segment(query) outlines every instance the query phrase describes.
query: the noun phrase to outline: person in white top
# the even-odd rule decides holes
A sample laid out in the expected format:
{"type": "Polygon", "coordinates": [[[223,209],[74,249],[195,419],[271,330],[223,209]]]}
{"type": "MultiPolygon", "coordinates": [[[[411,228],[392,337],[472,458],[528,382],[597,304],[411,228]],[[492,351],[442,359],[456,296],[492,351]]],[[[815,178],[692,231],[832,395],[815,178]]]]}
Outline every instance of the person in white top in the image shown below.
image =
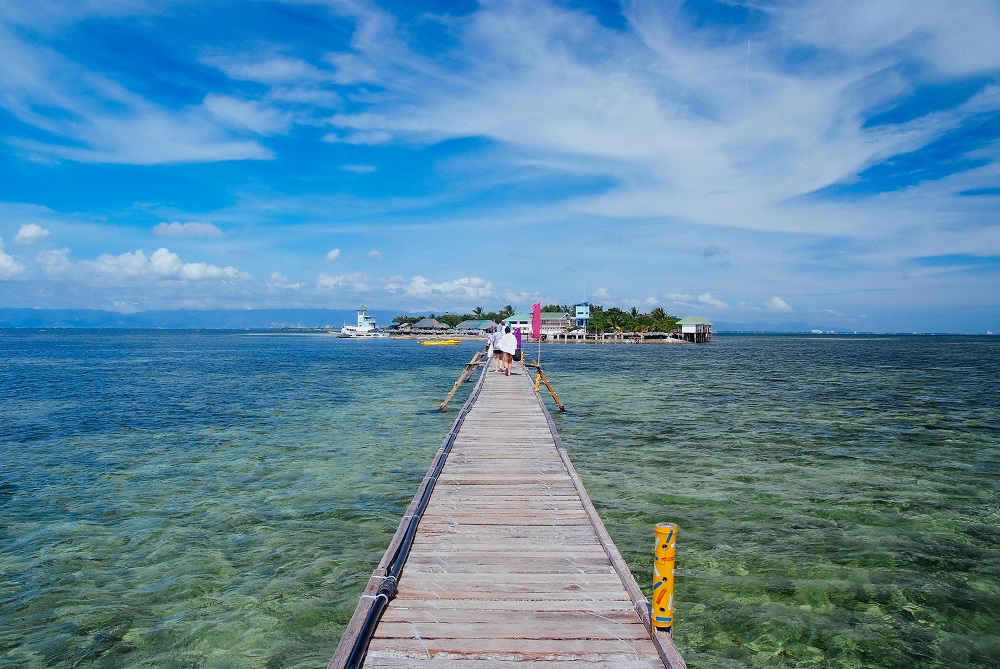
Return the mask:
{"type": "Polygon", "coordinates": [[[495,331],[491,336],[491,341],[490,346],[493,352],[494,370],[496,372],[500,372],[503,359],[503,354],[499,347],[499,342],[503,335],[504,334],[502,328],[498,326],[495,331]]]}
{"type": "Polygon", "coordinates": [[[504,333],[498,342],[497,347],[503,354],[503,371],[508,376],[510,375],[513,361],[513,357],[517,349],[517,340],[515,336],[511,331],[511,327],[507,326],[504,333]]]}

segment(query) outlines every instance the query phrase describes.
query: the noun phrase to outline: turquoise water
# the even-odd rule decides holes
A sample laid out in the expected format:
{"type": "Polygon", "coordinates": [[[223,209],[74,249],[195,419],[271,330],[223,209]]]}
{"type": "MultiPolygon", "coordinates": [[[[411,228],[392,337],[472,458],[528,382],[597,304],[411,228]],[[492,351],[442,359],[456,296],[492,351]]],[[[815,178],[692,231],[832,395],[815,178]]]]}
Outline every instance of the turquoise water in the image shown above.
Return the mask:
{"type": "Polygon", "coordinates": [[[679,524],[676,640],[691,667],[1000,667],[1000,340],[993,338],[911,337],[720,337],[708,347],[622,347],[595,357],[584,351],[544,350],[570,413],[554,417],[603,519],[642,584],[652,569],[648,537],[655,522],[671,521],[679,524]]]}
{"type": "MultiPolygon", "coordinates": [[[[0,330],[0,667],[323,667],[469,387],[464,387],[444,415],[435,409],[477,347],[419,347],[414,341],[344,341],[332,337],[224,332],[32,331],[0,330]]],[[[1000,339],[981,337],[721,337],[706,346],[543,346],[543,363],[568,411],[553,418],[609,530],[643,586],[651,570],[652,525],[668,519],[679,524],[676,640],[691,667],[995,667],[1000,653],[1000,355],[1000,339]]]]}

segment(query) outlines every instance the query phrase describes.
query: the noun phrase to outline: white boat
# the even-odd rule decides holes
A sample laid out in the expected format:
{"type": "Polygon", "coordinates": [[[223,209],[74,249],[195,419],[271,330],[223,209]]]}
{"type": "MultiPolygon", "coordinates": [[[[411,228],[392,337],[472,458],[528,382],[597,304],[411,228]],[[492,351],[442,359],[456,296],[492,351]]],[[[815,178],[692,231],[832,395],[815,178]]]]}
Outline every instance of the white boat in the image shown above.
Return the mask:
{"type": "Polygon", "coordinates": [[[345,338],[384,338],[388,336],[386,333],[378,329],[374,318],[369,315],[366,307],[363,305],[357,309],[357,326],[344,325],[339,332],[338,337],[345,338]]]}

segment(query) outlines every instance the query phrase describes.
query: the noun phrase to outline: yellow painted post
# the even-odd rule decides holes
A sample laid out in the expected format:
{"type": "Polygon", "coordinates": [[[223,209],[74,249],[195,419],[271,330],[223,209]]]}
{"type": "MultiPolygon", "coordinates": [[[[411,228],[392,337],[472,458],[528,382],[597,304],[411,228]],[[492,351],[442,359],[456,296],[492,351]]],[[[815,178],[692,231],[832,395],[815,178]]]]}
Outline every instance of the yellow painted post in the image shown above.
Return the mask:
{"type": "Polygon", "coordinates": [[[673,523],[658,523],[655,527],[656,545],[654,551],[653,588],[653,627],[672,633],[674,613],[673,606],[675,558],[677,533],[677,525],[673,523]]]}

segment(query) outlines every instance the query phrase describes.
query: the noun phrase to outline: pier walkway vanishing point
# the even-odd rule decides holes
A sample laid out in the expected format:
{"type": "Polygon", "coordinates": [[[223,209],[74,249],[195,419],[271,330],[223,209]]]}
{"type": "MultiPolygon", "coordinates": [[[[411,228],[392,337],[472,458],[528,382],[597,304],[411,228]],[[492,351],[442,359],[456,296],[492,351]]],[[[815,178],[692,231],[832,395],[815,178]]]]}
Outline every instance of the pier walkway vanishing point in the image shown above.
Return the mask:
{"type": "MultiPolygon", "coordinates": [[[[511,666],[679,669],[686,666],[666,632],[649,630],[649,606],[594,509],[525,367],[517,364],[510,377],[491,372],[487,365],[430,469],[360,601],[328,668],[335,669],[363,664],[365,668],[470,669],[511,666]],[[391,602],[378,592],[395,586],[391,574],[398,574],[398,594],[391,602]],[[364,656],[365,626],[378,623],[364,656]],[[409,555],[400,556],[400,547],[409,544],[409,555]],[[421,518],[415,518],[422,501],[426,506],[421,518]],[[384,611],[379,622],[373,608],[384,611]]],[[[650,527],[650,550],[655,541],[650,527]]]]}

